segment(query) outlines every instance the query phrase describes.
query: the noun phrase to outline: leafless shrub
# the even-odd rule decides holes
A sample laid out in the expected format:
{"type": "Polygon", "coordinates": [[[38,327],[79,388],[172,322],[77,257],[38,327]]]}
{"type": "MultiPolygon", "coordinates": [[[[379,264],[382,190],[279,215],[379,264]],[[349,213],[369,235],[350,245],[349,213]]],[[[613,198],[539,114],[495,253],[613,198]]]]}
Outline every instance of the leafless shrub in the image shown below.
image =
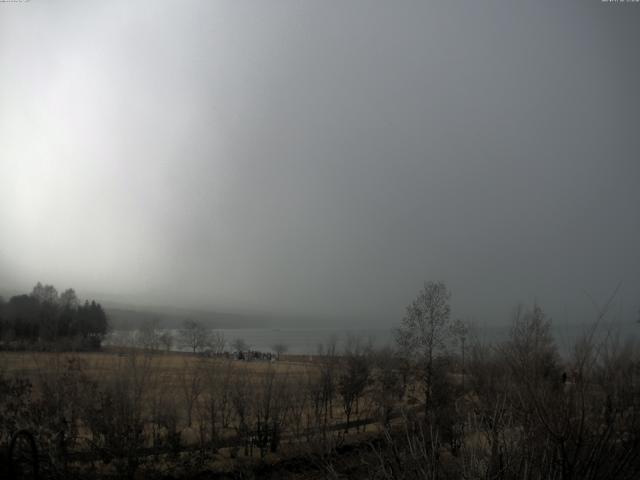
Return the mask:
{"type": "Polygon", "coordinates": [[[208,339],[207,345],[211,350],[212,353],[217,356],[221,355],[224,353],[227,343],[227,341],[223,332],[213,332],[208,339]]]}
{"type": "Polygon", "coordinates": [[[160,334],[158,340],[161,346],[165,351],[165,352],[169,352],[171,349],[174,343],[174,341],[173,337],[169,331],[165,331],[161,333],[160,334]]]}
{"type": "Polygon", "coordinates": [[[343,410],[346,417],[345,433],[348,433],[353,412],[359,414],[359,405],[361,400],[365,393],[365,390],[371,382],[371,347],[362,347],[357,339],[352,338],[348,341],[342,363],[338,380],[338,391],[341,397],[343,410]]]}
{"type": "Polygon", "coordinates": [[[286,376],[282,374],[277,374],[274,368],[271,365],[268,370],[262,374],[253,397],[254,403],[253,410],[255,418],[253,429],[256,439],[256,443],[259,448],[261,457],[265,456],[268,447],[272,453],[277,451],[281,437],[286,414],[288,409],[288,402],[286,384],[286,376]]]}
{"type": "Polygon", "coordinates": [[[33,401],[32,397],[33,385],[28,379],[22,378],[12,378],[1,372],[0,377],[0,444],[8,444],[11,434],[16,431],[25,428],[31,427],[33,423],[32,417],[33,407],[33,401]]]}
{"type": "Polygon", "coordinates": [[[215,452],[225,430],[229,426],[232,413],[231,390],[232,385],[233,365],[229,360],[222,363],[210,363],[203,369],[202,382],[203,380],[201,400],[198,404],[198,410],[201,444],[208,443],[215,452]]]}
{"type": "Polygon", "coordinates": [[[34,424],[30,429],[37,434],[37,438],[42,450],[46,452],[48,456],[49,468],[61,475],[66,473],[66,463],[67,453],[77,447],[81,440],[79,431],[83,418],[83,406],[96,388],[96,383],[86,375],[86,364],[76,355],[55,354],[47,357],[47,363],[43,364],[33,357],[37,367],[35,379],[35,394],[33,398],[34,403],[32,415],[34,424]]]}
{"type": "Polygon", "coordinates": [[[402,380],[401,366],[397,355],[391,349],[387,348],[374,353],[372,359],[372,363],[374,367],[374,387],[372,393],[372,398],[375,403],[377,411],[377,415],[383,427],[389,427],[391,417],[395,407],[403,397],[404,391],[402,380]]]}
{"type": "Polygon", "coordinates": [[[92,450],[98,454],[105,463],[113,462],[119,477],[132,478],[139,466],[141,459],[141,452],[146,443],[145,424],[149,419],[145,413],[145,394],[153,380],[150,356],[132,353],[121,358],[114,371],[109,377],[103,378],[84,408],[83,421],[91,434],[89,441],[92,450]]]}
{"type": "Polygon", "coordinates": [[[203,391],[204,386],[205,366],[201,361],[187,357],[182,358],[182,366],[178,380],[186,414],[186,422],[188,427],[192,427],[193,417],[193,412],[199,398],[203,391]]]}
{"type": "Polygon", "coordinates": [[[159,351],[161,344],[161,337],[162,333],[159,329],[159,319],[152,319],[154,320],[145,321],[135,333],[135,345],[140,348],[146,349],[152,351],[159,351]]]}
{"type": "Polygon", "coordinates": [[[289,410],[289,414],[287,418],[287,424],[292,434],[295,441],[299,441],[302,437],[305,431],[305,417],[308,413],[310,406],[308,391],[305,387],[305,385],[298,381],[291,381],[290,379],[287,391],[289,398],[288,406],[289,410]]]}
{"type": "Polygon", "coordinates": [[[640,440],[640,427],[637,401],[640,391],[634,378],[637,361],[633,359],[632,348],[623,346],[609,334],[596,343],[593,331],[577,343],[572,362],[563,370],[549,331],[549,323],[540,309],[536,307],[529,311],[517,310],[510,340],[483,362],[474,358],[474,390],[478,399],[480,419],[474,426],[477,431],[485,433],[485,453],[465,447],[464,470],[472,478],[470,463],[476,464],[475,475],[487,478],[588,478],[635,478],[640,471],[640,460],[637,453],[640,440]]]}
{"type": "Polygon", "coordinates": [[[253,391],[249,376],[249,372],[244,368],[238,368],[235,373],[231,391],[231,401],[235,415],[235,422],[234,426],[239,440],[243,447],[245,456],[252,455],[253,451],[253,444],[251,436],[251,426],[253,418],[253,409],[254,403],[252,400],[253,391]]]}
{"type": "Polygon", "coordinates": [[[427,427],[421,422],[416,422],[415,418],[404,416],[401,429],[395,430],[385,428],[382,433],[382,437],[379,442],[370,444],[370,450],[373,455],[364,457],[363,463],[367,466],[368,478],[389,480],[432,479],[442,478],[439,471],[442,469],[438,451],[439,443],[437,432],[433,431],[424,432],[427,427]]]}
{"type": "Polygon", "coordinates": [[[181,441],[181,431],[179,427],[178,403],[173,395],[155,394],[150,396],[148,401],[151,410],[150,415],[151,439],[153,447],[158,451],[164,451],[168,449],[172,454],[177,455],[182,446],[181,441]]]}

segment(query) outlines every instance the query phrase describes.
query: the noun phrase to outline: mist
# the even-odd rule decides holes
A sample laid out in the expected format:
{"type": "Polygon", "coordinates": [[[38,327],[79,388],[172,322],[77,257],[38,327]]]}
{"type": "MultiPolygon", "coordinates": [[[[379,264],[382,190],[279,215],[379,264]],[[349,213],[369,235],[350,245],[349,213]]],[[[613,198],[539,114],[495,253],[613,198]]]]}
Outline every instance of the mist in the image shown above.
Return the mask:
{"type": "Polygon", "coordinates": [[[426,280],[442,280],[451,288],[453,315],[490,324],[504,323],[515,303],[537,301],[555,319],[572,323],[593,320],[592,300],[603,303],[620,284],[613,311],[621,320],[635,320],[640,303],[640,136],[638,132],[640,65],[638,58],[640,7],[589,1],[327,2],[79,1],[0,3],[0,289],[23,292],[39,280],[122,304],[186,307],[300,317],[301,326],[324,319],[394,325],[426,280]]]}

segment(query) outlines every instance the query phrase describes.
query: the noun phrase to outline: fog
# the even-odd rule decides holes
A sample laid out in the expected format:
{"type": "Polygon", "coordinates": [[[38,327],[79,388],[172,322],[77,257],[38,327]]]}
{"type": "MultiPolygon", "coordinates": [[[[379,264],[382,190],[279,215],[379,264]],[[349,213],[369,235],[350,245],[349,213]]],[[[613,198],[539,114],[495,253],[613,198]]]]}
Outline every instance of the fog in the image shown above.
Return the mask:
{"type": "Polygon", "coordinates": [[[575,322],[594,318],[590,297],[602,303],[620,282],[613,313],[632,321],[640,305],[640,90],[640,6],[591,0],[510,2],[497,0],[440,2],[184,1],[36,1],[0,4],[0,289],[23,292],[39,280],[112,302],[276,314],[354,323],[395,324],[426,280],[442,280],[452,289],[453,316],[494,324],[504,322],[515,303],[537,301],[557,320],[575,322]]]}

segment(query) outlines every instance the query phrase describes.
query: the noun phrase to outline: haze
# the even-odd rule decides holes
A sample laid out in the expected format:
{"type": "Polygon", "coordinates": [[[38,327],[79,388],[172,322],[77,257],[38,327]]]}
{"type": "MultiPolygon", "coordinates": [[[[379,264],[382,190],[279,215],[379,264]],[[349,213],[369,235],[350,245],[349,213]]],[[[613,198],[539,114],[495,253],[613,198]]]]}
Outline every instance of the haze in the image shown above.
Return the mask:
{"type": "Polygon", "coordinates": [[[537,299],[552,317],[572,321],[592,320],[593,311],[585,292],[602,302],[621,281],[615,314],[633,320],[640,305],[640,131],[639,4],[607,4],[598,0],[402,2],[252,1],[36,1],[0,4],[0,288],[26,291],[38,280],[117,302],[258,312],[390,325],[396,323],[425,280],[444,280],[453,292],[453,315],[493,323],[505,322],[514,303],[537,299]]]}

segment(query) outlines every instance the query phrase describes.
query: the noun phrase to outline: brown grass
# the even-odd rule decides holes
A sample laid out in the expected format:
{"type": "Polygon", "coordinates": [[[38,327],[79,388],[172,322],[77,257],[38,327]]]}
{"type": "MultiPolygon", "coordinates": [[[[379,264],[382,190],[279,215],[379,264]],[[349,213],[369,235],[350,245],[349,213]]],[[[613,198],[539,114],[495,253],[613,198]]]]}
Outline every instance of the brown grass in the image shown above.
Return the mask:
{"type": "MultiPolygon", "coordinates": [[[[93,377],[98,378],[106,372],[116,371],[126,363],[133,352],[97,352],[85,353],[18,352],[0,351],[0,372],[10,375],[24,376],[29,378],[33,378],[60,363],[72,359],[79,360],[82,364],[86,373],[93,377]]],[[[148,354],[151,364],[151,369],[155,372],[162,372],[164,377],[176,375],[184,370],[185,363],[216,366],[226,361],[222,358],[211,358],[177,352],[148,354]]],[[[241,368],[255,375],[264,374],[270,367],[275,369],[277,373],[298,374],[304,374],[312,364],[298,360],[284,360],[276,362],[260,361],[233,361],[234,368],[241,368]]],[[[137,352],[138,356],[145,352],[137,352]]]]}

